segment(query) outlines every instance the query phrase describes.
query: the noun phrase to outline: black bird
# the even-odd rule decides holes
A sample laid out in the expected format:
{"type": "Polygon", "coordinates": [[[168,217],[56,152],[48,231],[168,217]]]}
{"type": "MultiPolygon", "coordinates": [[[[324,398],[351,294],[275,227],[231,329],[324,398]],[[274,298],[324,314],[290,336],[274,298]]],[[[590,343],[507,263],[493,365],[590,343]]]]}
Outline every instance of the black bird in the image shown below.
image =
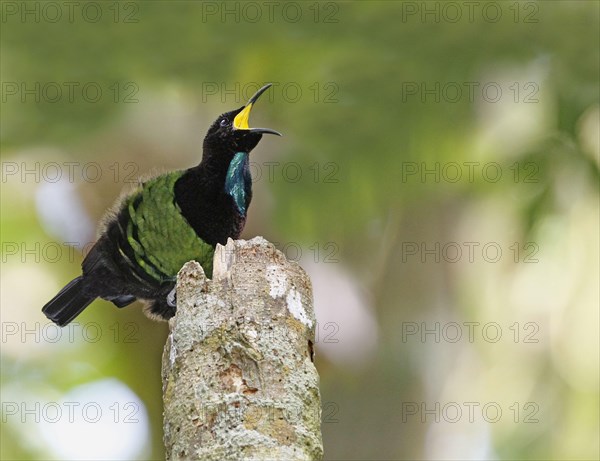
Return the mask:
{"type": "Polygon", "coordinates": [[[267,84],[257,91],[245,106],[222,115],[210,126],[203,143],[203,156],[200,164],[187,170],[171,172],[141,183],[135,191],[116,204],[114,211],[109,214],[98,239],[82,263],[82,275],[74,279],[43,307],[42,312],[57,325],[64,326],[70,322],[98,297],[110,301],[120,309],[139,299],[147,302],[146,313],[152,318],[169,320],[176,312],[175,291],[176,274],[186,261],[195,260],[201,264],[207,275],[211,278],[214,249],[217,243],[225,244],[228,238],[238,239],[245,224],[247,211],[252,197],[251,178],[249,170],[249,154],[265,134],[281,135],[276,131],[264,128],[249,128],[248,121],[253,104],[272,84],[267,84]]]}

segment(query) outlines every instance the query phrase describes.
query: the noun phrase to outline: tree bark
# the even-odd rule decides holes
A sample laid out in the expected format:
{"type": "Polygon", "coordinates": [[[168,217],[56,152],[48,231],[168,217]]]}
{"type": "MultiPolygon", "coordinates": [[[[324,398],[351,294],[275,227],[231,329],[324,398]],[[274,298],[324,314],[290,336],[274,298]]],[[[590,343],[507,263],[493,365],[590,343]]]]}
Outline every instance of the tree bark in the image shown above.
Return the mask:
{"type": "Polygon", "coordinates": [[[310,280],[300,266],[290,261],[263,238],[258,237],[249,241],[229,240],[226,246],[217,245],[214,259],[213,280],[208,280],[198,262],[188,262],[178,274],[177,291],[177,314],[170,322],[170,333],[164,350],[162,368],[164,411],[164,438],[167,460],[319,460],[323,454],[320,425],[321,413],[317,371],[313,363],[313,347],[316,324],[313,307],[310,280]]]}

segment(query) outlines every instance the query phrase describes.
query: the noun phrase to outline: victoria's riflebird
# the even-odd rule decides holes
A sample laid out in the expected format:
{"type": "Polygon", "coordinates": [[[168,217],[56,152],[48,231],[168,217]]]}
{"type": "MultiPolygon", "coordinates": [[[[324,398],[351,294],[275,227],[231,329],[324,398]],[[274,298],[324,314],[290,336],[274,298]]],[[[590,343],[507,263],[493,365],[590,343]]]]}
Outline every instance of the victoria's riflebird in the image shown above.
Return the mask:
{"type": "Polygon", "coordinates": [[[204,139],[202,160],[197,166],[181,171],[176,171],[161,175],[140,184],[135,191],[119,202],[106,220],[98,239],[82,262],[82,274],[64,287],[42,310],[49,319],[61,326],[68,324],[98,297],[110,301],[118,307],[124,307],[139,299],[147,302],[147,314],[153,318],[170,319],[176,312],[175,284],[177,273],[184,263],[190,260],[199,261],[208,277],[212,275],[212,262],[216,243],[225,244],[228,238],[235,239],[239,237],[245,224],[247,211],[252,197],[252,183],[249,167],[249,154],[265,134],[281,135],[276,131],[264,128],[250,128],[248,124],[250,112],[255,102],[272,85],[268,84],[258,90],[245,106],[219,116],[209,129],[204,139]]]}

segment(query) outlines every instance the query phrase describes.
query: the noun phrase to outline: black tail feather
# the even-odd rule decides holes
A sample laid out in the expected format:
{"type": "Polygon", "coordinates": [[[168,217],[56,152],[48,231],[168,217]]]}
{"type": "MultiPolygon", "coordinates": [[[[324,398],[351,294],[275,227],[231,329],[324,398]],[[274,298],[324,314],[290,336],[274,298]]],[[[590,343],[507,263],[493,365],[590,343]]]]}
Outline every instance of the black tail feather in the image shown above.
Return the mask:
{"type": "Polygon", "coordinates": [[[83,277],[81,276],[74,279],[68,284],[51,300],[43,307],[42,311],[46,316],[50,320],[61,327],[67,325],[87,307],[95,298],[83,293],[83,277]]]}
{"type": "Polygon", "coordinates": [[[138,299],[135,296],[131,295],[122,295],[117,297],[109,298],[103,298],[113,303],[116,307],[121,308],[126,307],[138,299]]]}

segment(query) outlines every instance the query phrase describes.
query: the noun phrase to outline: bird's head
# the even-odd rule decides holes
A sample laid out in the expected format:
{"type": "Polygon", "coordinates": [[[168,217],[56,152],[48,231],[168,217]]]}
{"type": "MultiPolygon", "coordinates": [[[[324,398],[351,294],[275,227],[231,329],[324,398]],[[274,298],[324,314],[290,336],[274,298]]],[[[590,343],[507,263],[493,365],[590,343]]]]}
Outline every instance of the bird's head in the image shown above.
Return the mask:
{"type": "Polygon", "coordinates": [[[266,128],[249,128],[249,116],[253,106],[258,99],[272,84],[267,84],[258,90],[250,99],[246,105],[236,110],[224,113],[218,117],[209,129],[204,140],[205,153],[208,151],[218,155],[219,153],[232,155],[238,152],[244,152],[249,153],[258,143],[261,139],[263,134],[272,134],[281,136],[280,132],[266,128]]]}

